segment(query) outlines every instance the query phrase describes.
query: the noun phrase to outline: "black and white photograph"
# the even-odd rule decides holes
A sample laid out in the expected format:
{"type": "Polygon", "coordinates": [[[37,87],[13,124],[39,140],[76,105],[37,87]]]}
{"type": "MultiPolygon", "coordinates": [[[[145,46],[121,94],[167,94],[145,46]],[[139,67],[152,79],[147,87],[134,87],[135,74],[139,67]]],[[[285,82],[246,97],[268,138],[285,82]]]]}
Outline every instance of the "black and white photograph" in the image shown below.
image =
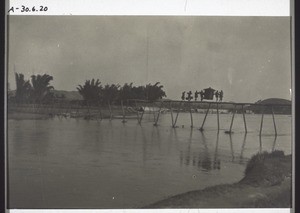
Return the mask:
{"type": "Polygon", "coordinates": [[[7,115],[7,175],[8,209],[109,209],[254,208],[292,208],[292,175],[293,129],[292,102],[293,98],[292,73],[291,17],[250,16],[59,16],[18,15],[8,17],[7,115]]]}

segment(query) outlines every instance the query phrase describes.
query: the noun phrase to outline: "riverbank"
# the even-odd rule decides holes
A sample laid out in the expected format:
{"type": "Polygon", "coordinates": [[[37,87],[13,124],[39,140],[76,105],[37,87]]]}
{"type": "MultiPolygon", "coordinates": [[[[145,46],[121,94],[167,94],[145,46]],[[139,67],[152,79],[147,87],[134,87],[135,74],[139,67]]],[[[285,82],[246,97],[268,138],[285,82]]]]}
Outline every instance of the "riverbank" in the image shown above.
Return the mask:
{"type": "MultiPolygon", "coordinates": [[[[50,113],[46,111],[34,111],[34,109],[32,109],[27,112],[21,111],[14,111],[12,110],[8,111],[7,116],[8,119],[19,120],[34,120],[47,119],[55,117],[55,116],[69,118],[79,118],[92,120],[101,119],[99,118],[105,119],[109,119],[111,116],[109,110],[102,110],[100,115],[100,111],[90,111],[90,113],[86,110],[82,110],[77,113],[78,112],[64,112],[65,110],[63,111],[55,110],[51,113],[50,113]]],[[[122,109],[114,109],[113,113],[112,118],[117,119],[122,119],[123,117],[122,113],[122,109]]],[[[130,112],[126,111],[125,114],[126,119],[132,119],[132,118],[136,119],[136,112],[130,112]]]]}
{"type": "Polygon", "coordinates": [[[286,155],[281,151],[275,151],[271,153],[266,152],[254,155],[250,160],[247,165],[244,178],[238,182],[233,184],[224,184],[206,188],[202,190],[193,191],[177,195],[171,197],[147,206],[144,208],[291,208],[292,192],[292,155],[286,155]]]}
{"type": "Polygon", "coordinates": [[[51,117],[49,114],[40,114],[34,113],[18,112],[11,112],[7,113],[7,115],[8,120],[9,119],[18,120],[40,120],[47,119],[51,117]]]}

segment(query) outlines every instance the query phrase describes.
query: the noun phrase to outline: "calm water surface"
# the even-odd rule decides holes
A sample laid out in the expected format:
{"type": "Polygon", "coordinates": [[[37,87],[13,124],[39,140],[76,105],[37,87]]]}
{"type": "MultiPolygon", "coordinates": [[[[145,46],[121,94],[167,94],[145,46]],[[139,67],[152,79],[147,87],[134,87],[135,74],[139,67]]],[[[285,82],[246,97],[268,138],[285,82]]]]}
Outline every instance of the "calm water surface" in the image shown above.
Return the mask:
{"type": "Polygon", "coordinates": [[[141,126],[133,119],[124,124],[119,120],[103,120],[99,122],[95,120],[60,119],[56,118],[47,120],[8,120],[9,195],[9,208],[139,208],[170,196],[219,184],[238,182],[241,179],[247,162],[252,155],[260,151],[282,150],[287,154],[291,154],[291,116],[281,115],[276,115],[276,120],[278,136],[274,138],[274,129],[271,115],[265,115],[263,137],[259,140],[260,115],[246,115],[248,132],[245,136],[242,115],[236,115],[233,126],[234,135],[229,136],[223,132],[230,127],[231,115],[226,114],[220,115],[221,130],[218,135],[216,130],[217,124],[216,115],[209,114],[204,127],[205,131],[201,133],[197,128],[201,126],[204,114],[194,114],[194,128],[190,129],[190,114],[184,113],[179,115],[177,124],[179,128],[172,129],[170,113],[161,115],[158,127],[153,126],[153,115],[145,115],[141,126]]]}

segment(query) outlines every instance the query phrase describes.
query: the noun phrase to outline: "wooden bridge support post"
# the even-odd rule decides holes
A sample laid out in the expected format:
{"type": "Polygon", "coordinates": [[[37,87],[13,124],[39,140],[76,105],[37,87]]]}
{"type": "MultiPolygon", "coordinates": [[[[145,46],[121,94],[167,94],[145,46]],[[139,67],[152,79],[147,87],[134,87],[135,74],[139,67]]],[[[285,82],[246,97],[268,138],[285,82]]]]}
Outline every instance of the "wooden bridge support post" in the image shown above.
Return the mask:
{"type": "Polygon", "coordinates": [[[138,106],[136,101],[135,99],[135,104],[137,111],[137,116],[138,124],[142,125],[141,124],[141,123],[144,113],[145,110],[143,110],[141,116],[138,109],[138,106]]]}
{"type": "Polygon", "coordinates": [[[245,115],[244,107],[242,104],[242,107],[243,119],[244,123],[245,133],[247,133],[247,127],[245,115]]]}
{"type": "Polygon", "coordinates": [[[139,124],[141,124],[141,120],[142,121],[145,110],[143,110],[141,115],[139,119],[139,124]]]}
{"type": "Polygon", "coordinates": [[[218,130],[218,134],[220,129],[219,116],[219,106],[217,102],[216,106],[217,104],[217,120],[218,130]]]}
{"type": "Polygon", "coordinates": [[[125,123],[126,122],[125,117],[126,119],[125,111],[123,103],[123,100],[121,100],[121,104],[122,110],[123,118],[122,122],[125,123]]]}
{"type": "Polygon", "coordinates": [[[171,116],[172,127],[173,127],[174,121],[173,113],[172,102],[170,102],[170,106],[171,116]]]}
{"type": "Polygon", "coordinates": [[[275,133],[275,136],[277,136],[277,130],[276,126],[274,113],[273,108],[274,107],[271,108],[272,112],[272,116],[275,133]]]}
{"type": "Polygon", "coordinates": [[[231,123],[229,131],[230,135],[232,132],[232,130],[234,119],[236,112],[236,107],[235,105],[234,111],[232,117],[231,123]]]}
{"type": "Polygon", "coordinates": [[[245,133],[244,136],[243,143],[241,149],[240,159],[242,162],[243,158],[243,155],[245,148],[246,143],[247,133],[245,133]]]}
{"type": "Polygon", "coordinates": [[[202,124],[199,130],[201,131],[205,130],[203,129],[204,125],[204,124],[206,120],[208,113],[209,112],[211,103],[210,102],[207,110],[202,124]]]}
{"type": "Polygon", "coordinates": [[[136,114],[137,112],[137,118],[138,124],[140,124],[140,120],[139,111],[136,100],[134,100],[135,102],[136,112],[137,110],[136,114]]]}
{"type": "Polygon", "coordinates": [[[263,125],[264,113],[264,108],[262,111],[261,121],[260,130],[260,134],[259,132],[260,137],[261,137],[263,125]]]}
{"type": "Polygon", "coordinates": [[[158,124],[159,117],[161,112],[161,107],[162,109],[163,102],[161,102],[161,103],[158,114],[155,121],[154,126],[157,126],[158,124]]]}
{"type": "Polygon", "coordinates": [[[217,138],[216,143],[214,157],[214,166],[216,167],[218,155],[218,151],[219,139],[219,131],[217,134],[217,138]]]}
{"type": "Polygon", "coordinates": [[[173,124],[173,128],[177,127],[176,126],[177,121],[180,110],[182,103],[181,101],[178,109],[177,112],[174,123],[173,124]]]}
{"type": "Polygon", "coordinates": [[[229,134],[230,142],[230,146],[232,158],[232,161],[234,161],[234,160],[235,156],[234,158],[233,144],[232,138],[231,134],[229,134]]]}
{"type": "Polygon", "coordinates": [[[190,108],[190,112],[191,124],[191,128],[193,128],[193,120],[192,109],[192,105],[191,107],[192,103],[190,102],[189,101],[190,108]]]}

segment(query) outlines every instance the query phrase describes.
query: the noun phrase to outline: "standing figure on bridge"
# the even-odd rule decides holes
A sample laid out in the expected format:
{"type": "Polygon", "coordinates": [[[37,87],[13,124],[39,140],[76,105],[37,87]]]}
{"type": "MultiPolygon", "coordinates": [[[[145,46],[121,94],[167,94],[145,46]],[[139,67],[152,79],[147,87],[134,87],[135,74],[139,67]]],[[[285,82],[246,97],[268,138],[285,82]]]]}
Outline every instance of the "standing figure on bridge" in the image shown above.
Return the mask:
{"type": "Polygon", "coordinates": [[[198,93],[197,89],[195,93],[194,94],[194,98],[195,96],[194,100],[197,101],[199,91],[198,93]]]}
{"type": "Polygon", "coordinates": [[[223,91],[221,90],[219,94],[219,101],[222,102],[223,98],[223,91]]]}
{"type": "Polygon", "coordinates": [[[215,92],[216,102],[218,102],[219,95],[219,91],[217,91],[215,92]]]}
{"type": "Polygon", "coordinates": [[[200,94],[201,101],[203,101],[204,97],[204,93],[202,89],[199,94],[200,94]]]}
{"type": "Polygon", "coordinates": [[[186,100],[191,101],[193,99],[192,92],[190,91],[187,93],[188,97],[187,96],[186,100]]]}
{"type": "Polygon", "coordinates": [[[182,95],[181,98],[183,102],[185,99],[185,92],[186,91],[182,92],[182,95]]]}

